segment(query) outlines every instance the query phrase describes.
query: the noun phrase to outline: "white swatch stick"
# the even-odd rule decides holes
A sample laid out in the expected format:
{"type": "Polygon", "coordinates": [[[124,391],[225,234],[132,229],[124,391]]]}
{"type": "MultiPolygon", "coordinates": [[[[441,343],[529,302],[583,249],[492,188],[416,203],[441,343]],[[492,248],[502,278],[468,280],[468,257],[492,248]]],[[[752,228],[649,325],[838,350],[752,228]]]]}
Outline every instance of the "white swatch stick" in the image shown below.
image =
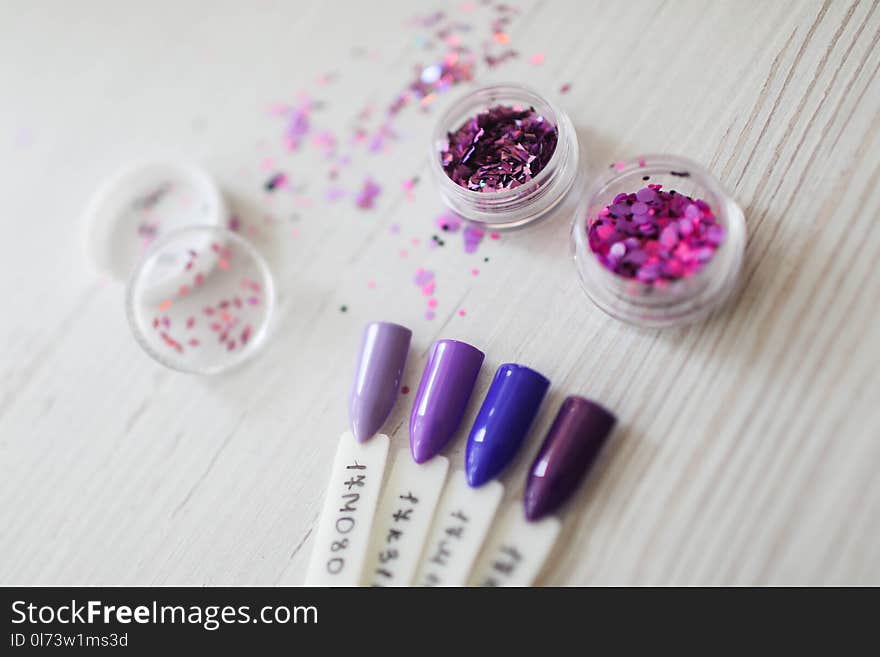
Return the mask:
{"type": "Polygon", "coordinates": [[[514,503],[505,509],[491,535],[470,580],[470,584],[476,586],[521,587],[532,585],[538,575],[558,536],[561,524],[556,516],[548,516],[536,522],[529,522],[526,518],[521,503],[514,503]]]}
{"type": "Polygon", "coordinates": [[[311,586],[355,586],[359,584],[370,541],[370,531],[379,497],[389,446],[389,437],[381,433],[364,443],[358,443],[350,432],[345,432],[340,439],[332,468],[326,495],[304,584],[311,586]]]}
{"type": "Polygon", "coordinates": [[[416,579],[416,584],[423,586],[461,586],[465,585],[503,494],[503,486],[497,481],[492,481],[479,488],[472,488],[468,485],[464,471],[455,472],[448,484],[438,507],[416,579]]]}
{"type": "Polygon", "coordinates": [[[398,453],[381,497],[373,526],[372,539],[363,576],[363,584],[377,586],[408,586],[412,584],[448,471],[449,460],[442,456],[436,456],[423,464],[417,464],[413,460],[408,449],[401,449],[398,453]]]}

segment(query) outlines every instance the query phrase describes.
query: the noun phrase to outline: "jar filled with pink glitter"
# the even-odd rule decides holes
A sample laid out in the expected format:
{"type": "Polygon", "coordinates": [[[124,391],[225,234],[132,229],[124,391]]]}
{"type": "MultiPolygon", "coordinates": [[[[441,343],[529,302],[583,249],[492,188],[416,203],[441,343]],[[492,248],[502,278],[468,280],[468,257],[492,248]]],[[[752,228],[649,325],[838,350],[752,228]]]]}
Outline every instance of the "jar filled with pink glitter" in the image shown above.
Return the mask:
{"type": "Polygon", "coordinates": [[[613,317],[638,326],[655,328],[683,324],[701,319],[722,303],[736,287],[744,256],[746,230],[743,212],[712,175],[692,161],[672,155],[650,155],[612,164],[606,176],[601,176],[585,196],[576,212],[572,227],[574,257],[586,293],[598,307],[613,317]]]}
{"type": "Polygon", "coordinates": [[[492,230],[512,229],[524,226],[544,217],[560,203],[572,186],[578,172],[578,141],[573,125],[565,113],[548,100],[524,87],[510,84],[481,87],[456,101],[440,119],[432,136],[430,152],[430,167],[444,202],[449,208],[473,224],[492,230]]]}

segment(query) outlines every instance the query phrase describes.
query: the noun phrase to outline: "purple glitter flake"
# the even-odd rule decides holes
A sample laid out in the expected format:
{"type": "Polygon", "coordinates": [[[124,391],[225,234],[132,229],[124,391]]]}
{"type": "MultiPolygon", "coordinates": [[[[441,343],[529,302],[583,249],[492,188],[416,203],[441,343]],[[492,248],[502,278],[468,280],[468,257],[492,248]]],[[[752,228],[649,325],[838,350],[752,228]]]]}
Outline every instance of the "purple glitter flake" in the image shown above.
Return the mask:
{"type": "Polygon", "coordinates": [[[309,133],[311,128],[310,119],[310,115],[313,109],[311,101],[306,97],[296,106],[288,110],[288,122],[286,138],[287,146],[289,150],[295,151],[299,149],[303,141],[309,133]]]}
{"type": "Polygon", "coordinates": [[[288,183],[288,179],[286,174],[282,172],[279,172],[270,177],[264,184],[264,189],[268,192],[273,192],[282,187],[288,183]]]}
{"type": "Polygon", "coordinates": [[[465,228],[463,233],[464,237],[464,247],[466,253],[475,253],[483,239],[485,234],[483,230],[469,226],[465,228]]]}
{"type": "Polygon", "coordinates": [[[457,233],[463,222],[459,216],[449,211],[445,211],[436,218],[435,222],[438,228],[449,233],[457,233]]]}
{"type": "Polygon", "coordinates": [[[531,107],[526,109],[499,105],[491,108],[471,118],[453,133],[449,133],[447,147],[440,153],[441,163],[450,179],[461,187],[480,192],[494,192],[515,188],[529,181],[544,169],[556,148],[559,130],[531,107]]]}
{"type": "Polygon", "coordinates": [[[374,207],[376,197],[381,193],[381,188],[375,181],[368,177],[364,182],[362,187],[356,198],[356,203],[359,208],[364,209],[370,209],[374,207]]]}
{"type": "Polygon", "coordinates": [[[636,279],[644,283],[667,282],[689,277],[698,273],[713,256],[724,238],[724,229],[705,201],[678,194],[674,191],[664,192],[661,185],[649,185],[635,193],[617,195],[610,204],[589,220],[587,227],[590,247],[605,267],[623,277],[636,279]]]}

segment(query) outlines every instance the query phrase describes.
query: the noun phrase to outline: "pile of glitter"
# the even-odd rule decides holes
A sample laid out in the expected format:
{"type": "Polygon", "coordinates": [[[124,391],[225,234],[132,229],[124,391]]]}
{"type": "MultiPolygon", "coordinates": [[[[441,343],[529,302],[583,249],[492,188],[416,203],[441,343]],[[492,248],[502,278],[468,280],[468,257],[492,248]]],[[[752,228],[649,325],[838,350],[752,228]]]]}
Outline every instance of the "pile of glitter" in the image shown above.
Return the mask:
{"type": "Polygon", "coordinates": [[[446,148],[440,153],[441,163],[449,178],[461,187],[478,192],[494,192],[515,188],[529,181],[548,165],[557,144],[558,130],[532,107],[522,108],[499,105],[488,109],[472,117],[454,132],[449,133],[446,148]]]}
{"type": "Polygon", "coordinates": [[[673,190],[667,192],[658,184],[651,184],[635,193],[620,193],[588,223],[589,246],[605,267],[618,275],[648,283],[668,282],[692,276],[697,273],[711,260],[724,238],[724,227],[719,224],[710,207],[704,200],[682,195],[673,190]]]}

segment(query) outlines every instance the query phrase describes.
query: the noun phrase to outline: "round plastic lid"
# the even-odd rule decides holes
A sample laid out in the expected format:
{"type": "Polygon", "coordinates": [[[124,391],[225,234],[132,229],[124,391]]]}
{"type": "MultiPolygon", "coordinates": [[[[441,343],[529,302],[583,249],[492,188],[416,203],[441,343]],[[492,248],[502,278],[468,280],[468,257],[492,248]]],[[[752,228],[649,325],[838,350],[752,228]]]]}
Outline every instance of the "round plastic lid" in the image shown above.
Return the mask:
{"type": "Polygon", "coordinates": [[[127,280],[151,244],[159,238],[177,229],[198,225],[222,226],[228,212],[218,187],[211,177],[199,167],[185,162],[165,161],[151,161],[136,164],[123,169],[104,183],[93,197],[86,211],[88,251],[96,267],[116,280],[127,280]]]}
{"type": "Polygon", "coordinates": [[[150,356],[170,368],[191,373],[214,374],[235,366],[252,356],[265,342],[275,304],[275,294],[272,276],[263,258],[249,242],[230,230],[213,226],[202,226],[179,229],[168,234],[151,246],[129,281],[127,291],[127,314],[135,338],[150,356]]]}

